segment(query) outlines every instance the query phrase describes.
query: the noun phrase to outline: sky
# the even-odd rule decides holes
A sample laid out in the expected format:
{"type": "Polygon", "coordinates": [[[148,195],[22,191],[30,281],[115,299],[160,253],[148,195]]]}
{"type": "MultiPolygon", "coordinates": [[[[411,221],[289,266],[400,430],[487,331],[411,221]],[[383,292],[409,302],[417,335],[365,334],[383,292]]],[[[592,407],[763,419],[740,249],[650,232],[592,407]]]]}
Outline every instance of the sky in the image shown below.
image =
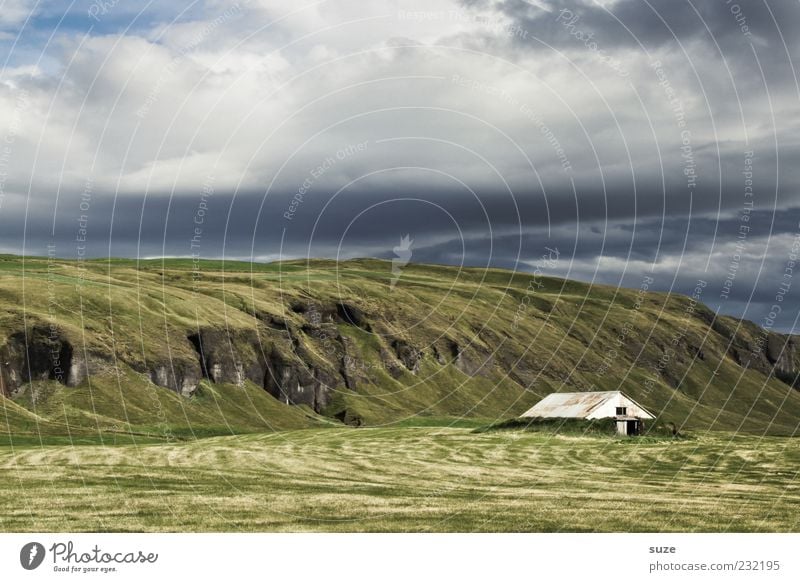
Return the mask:
{"type": "Polygon", "coordinates": [[[308,257],[393,257],[403,235],[411,237],[411,261],[514,269],[613,285],[689,293],[701,286],[701,300],[721,313],[744,317],[776,331],[800,331],[800,135],[800,84],[796,65],[800,44],[800,3],[793,1],[671,0],[564,1],[487,0],[162,2],[133,0],[54,1],[0,0],[0,252],[73,258],[189,256],[264,261],[308,257]]]}

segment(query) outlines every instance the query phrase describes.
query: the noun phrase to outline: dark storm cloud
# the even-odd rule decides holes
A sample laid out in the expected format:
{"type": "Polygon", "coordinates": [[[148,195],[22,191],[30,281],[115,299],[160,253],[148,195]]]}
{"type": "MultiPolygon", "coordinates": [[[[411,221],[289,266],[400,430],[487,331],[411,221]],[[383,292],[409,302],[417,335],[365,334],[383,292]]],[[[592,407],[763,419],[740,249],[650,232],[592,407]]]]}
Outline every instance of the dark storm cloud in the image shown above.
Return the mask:
{"type": "MultiPolygon", "coordinates": [[[[752,39],[754,43],[782,49],[784,42],[792,55],[799,45],[800,22],[797,18],[798,8],[794,2],[770,1],[746,2],[706,0],[693,1],[681,0],[623,0],[605,5],[595,2],[570,0],[544,3],[550,11],[540,10],[524,0],[512,0],[504,2],[489,2],[485,0],[464,0],[463,4],[470,7],[491,5],[514,19],[522,28],[554,45],[566,45],[570,42],[558,27],[552,27],[553,20],[572,22],[579,29],[595,33],[595,37],[605,46],[628,47],[637,48],[641,45],[651,49],[667,44],[687,44],[696,39],[717,43],[724,48],[739,47],[742,53],[749,50],[742,39],[752,39]]],[[[515,35],[520,42],[525,38],[515,35]]]]}

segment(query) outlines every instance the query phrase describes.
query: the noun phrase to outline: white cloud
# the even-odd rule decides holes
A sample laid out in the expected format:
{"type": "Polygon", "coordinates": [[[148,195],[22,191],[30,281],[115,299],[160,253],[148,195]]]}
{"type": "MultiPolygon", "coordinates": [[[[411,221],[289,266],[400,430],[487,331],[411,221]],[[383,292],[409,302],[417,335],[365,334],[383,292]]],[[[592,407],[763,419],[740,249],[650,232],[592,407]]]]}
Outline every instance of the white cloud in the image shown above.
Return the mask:
{"type": "MultiPolygon", "coordinates": [[[[290,1],[241,2],[241,9],[225,12],[231,5],[207,5],[204,16],[177,23],[158,23],[140,36],[103,35],[90,38],[79,48],[78,38],[63,34],[58,73],[46,76],[25,66],[4,72],[0,108],[7,124],[17,90],[28,90],[32,104],[14,152],[18,170],[8,181],[21,189],[32,179],[36,197],[81,191],[88,175],[93,175],[98,191],[121,187],[125,192],[159,191],[196,192],[207,174],[216,174],[216,188],[265,188],[282,164],[289,164],[275,184],[292,190],[309,169],[346,143],[399,137],[428,137],[372,149],[326,176],[332,190],[342,185],[338,180],[399,163],[426,165],[443,170],[479,189],[497,186],[497,176],[473,155],[453,153],[459,147],[477,150],[518,190],[535,190],[538,182],[530,164],[551,184],[569,185],[562,161],[567,157],[575,178],[599,185],[600,167],[609,183],[650,175],[659,183],[662,164],[669,179],[682,181],[681,140],[676,119],[646,55],[630,49],[608,47],[632,75],[622,79],[566,34],[557,52],[508,29],[510,18],[489,8],[470,10],[453,1],[404,3],[400,12],[396,2],[354,3],[314,3],[302,8],[290,1]]],[[[697,157],[716,155],[708,146],[719,139],[738,145],[744,132],[736,114],[715,118],[713,127],[707,111],[730,107],[727,97],[705,101],[682,54],[657,53],[684,108],[697,157]]],[[[727,73],[715,59],[697,54],[692,64],[701,72],[707,92],[724,95],[727,73]]],[[[762,113],[750,128],[751,143],[772,139],[772,129],[762,113]]],[[[775,95],[776,115],[788,121],[797,103],[775,95]]],[[[762,99],[760,94],[745,100],[744,107],[762,99]]]]}
{"type": "Polygon", "coordinates": [[[3,0],[0,4],[0,28],[8,29],[17,26],[26,20],[29,16],[33,16],[36,12],[38,8],[38,3],[34,0],[3,0]]]}

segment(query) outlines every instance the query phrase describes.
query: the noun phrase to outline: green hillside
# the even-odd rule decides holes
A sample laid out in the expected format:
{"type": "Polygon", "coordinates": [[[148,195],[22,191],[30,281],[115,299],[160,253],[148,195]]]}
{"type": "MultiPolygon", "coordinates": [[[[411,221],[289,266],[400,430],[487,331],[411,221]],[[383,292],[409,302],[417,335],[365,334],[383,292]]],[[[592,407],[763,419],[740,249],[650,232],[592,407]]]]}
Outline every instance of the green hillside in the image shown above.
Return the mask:
{"type": "Polygon", "coordinates": [[[729,430],[780,435],[795,434],[800,422],[800,392],[794,385],[800,365],[800,347],[793,337],[765,332],[752,323],[719,316],[687,297],[607,287],[499,270],[407,265],[394,285],[391,263],[377,260],[290,262],[259,264],[181,259],[144,261],[122,260],[81,262],[0,256],[0,437],[1,441],[66,437],[80,442],[181,439],[203,436],[343,425],[364,426],[450,423],[455,419],[493,420],[516,417],[550,391],[622,390],[666,421],[688,430],[729,430]]]}

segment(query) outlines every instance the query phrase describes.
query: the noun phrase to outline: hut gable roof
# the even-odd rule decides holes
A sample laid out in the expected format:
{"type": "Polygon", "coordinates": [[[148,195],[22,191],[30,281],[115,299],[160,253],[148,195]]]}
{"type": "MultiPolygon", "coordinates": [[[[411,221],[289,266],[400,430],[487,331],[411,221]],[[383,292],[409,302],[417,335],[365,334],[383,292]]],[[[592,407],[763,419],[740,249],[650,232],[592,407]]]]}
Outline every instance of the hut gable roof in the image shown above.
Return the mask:
{"type": "Polygon", "coordinates": [[[627,416],[649,419],[655,418],[646,409],[619,391],[599,392],[551,393],[521,416],[525,417],[556,418],[596,418],[611,417],[615,415],[613,411],[616,406],[624,406],[634,409],[628,411],[627,416]]]}

